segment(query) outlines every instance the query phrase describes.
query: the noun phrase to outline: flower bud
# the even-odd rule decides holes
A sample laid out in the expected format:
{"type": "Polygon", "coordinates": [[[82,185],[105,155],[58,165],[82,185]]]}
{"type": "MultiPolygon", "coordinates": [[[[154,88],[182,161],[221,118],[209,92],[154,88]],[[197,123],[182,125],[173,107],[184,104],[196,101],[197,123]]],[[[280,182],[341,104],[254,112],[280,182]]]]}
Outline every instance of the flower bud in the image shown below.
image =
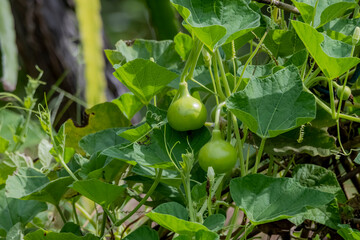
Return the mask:
{"type": "Polygon", "coordinates": [[[360,38],[360,27],[356,27],[354,31],[354,33],[352,39],[352,44],[355,45],[359,42],[360,38]]]}

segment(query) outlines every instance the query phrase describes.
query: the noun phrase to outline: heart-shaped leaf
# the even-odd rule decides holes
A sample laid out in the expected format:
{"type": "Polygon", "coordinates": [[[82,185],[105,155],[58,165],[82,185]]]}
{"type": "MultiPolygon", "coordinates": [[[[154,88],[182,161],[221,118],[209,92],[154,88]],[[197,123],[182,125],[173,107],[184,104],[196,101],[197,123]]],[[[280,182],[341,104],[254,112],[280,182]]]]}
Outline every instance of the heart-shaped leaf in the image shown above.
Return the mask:
{"type": "Polygon", "coordinates": [[[298,21],[291,21],[292,24],[298,35],[303,42],[305,46],[315,60],[318,65],[323,72],[329,79],[333,79],[339,76],[344,73],[348,70],[360,63],[360,59],[358,58],[349,57],[351,50],[351,46],[339,41],[334,40],[327,36],[320,33],[315,29],[309,25],[298,21]]]}
{"type": "Polygon", "coordinates": [[[313,96],[303,90],[303,85],[297,68],[292,65],[273,74],[266,78],[252,78],[243,91],[237,92],[231,95],[226,102],[227,108],[236,115],[236,117],[246,124],[250,130],[262,138],[271,138],[288,131],[310,121],[315,118],[316,110],[315,100],[313,96]]]}
{"type": "Polygon", "coordinates": [[[72,188],[77,191],[84,196],[90,199],[104,207],[108,207],[115,201],[119,198],[121,197],[125,190],[125,186],[120,186],[103,182],[99,180],[95,179],[90,179],[88,180],[83,180],[77,181],[73,183],[72,188]]]}
{"type": "Polygon", "coordinates": [[[57,205],[62,197],[68,189],[68,185],[70,185],[74,180],[70,177],[64,177],[60,178],[50,181],[47,176],[40,172],[32,168],[19,168],[17,173],[13,176],[11,176],[7,179],[6,186],[6,192],[7,197],[16,198],[26,200],[36,200],[46,202],[57,205]]]}
{"type": "Polygon", "coordinates": [[[0,229],[4,229],[5,231],[9,231],[15,224],[19,222],[25,225],[29,222],[39,213],[43,211],[47,210],[47,205],[44,203],[32,200],[21,200],[12,198],[8,198],[5,194],[5,188],[0,191],[0,229]]]}
{"type": "Polygon", "coordinates": [[[249,7],[249,1],[243,0],[171,0],[171,1],[179,13],[184,19],[187,25],[186,26],[191,29],[192,33],[204,43],[208,48],[212,50],[239,37],[260,26],[260,15],[249,7]]]}
{"type": "Polygon", "coordinates": [[[341,16],[349,9],[356,7],[357,3],[353,0],[332,0],[328,1],[320,0],[292,0],[294,4],[298,9],[300,11],[301,15],[305,22],[317,28],[322,26],[333,19],[337,18],[341,16]]]}
{"type": "Polygon", "coordinates": [[[254,174],[239,178],[233,179],[230,184],[230,189],[231,195],[235,202],[246,214],[252,223],[256,225],[288,218],[295,215],[307,211],[306,207],[312,207],[321,206],[328,203],[334,199],[334,194],[322,192],[317,190],[301,186],[295,179],[287,178],[275,178],[259,174],[254,174]]]}
{"type": "Polygon", "coordinates": [[[168,84],[173,80],[179,76],[176,73],[172,72],[161,66],[149,60],[142,59],[138,58],[127,63],[121,67],[116,69],[114,76],[120,80],[131,92],[133,92],[144,105],[147,105],[154,96],[158,93],[168,84]]]}

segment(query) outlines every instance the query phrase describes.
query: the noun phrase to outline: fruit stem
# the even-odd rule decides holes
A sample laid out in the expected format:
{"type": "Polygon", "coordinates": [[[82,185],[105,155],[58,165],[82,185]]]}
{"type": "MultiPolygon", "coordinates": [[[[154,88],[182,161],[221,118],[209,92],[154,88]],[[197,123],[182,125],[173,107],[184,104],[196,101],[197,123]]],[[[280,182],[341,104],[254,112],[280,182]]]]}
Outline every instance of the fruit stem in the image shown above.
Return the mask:
{"type": "Polygon", "coordinates": [[[223,102],[219,104],[216,109],[215,116],[215,123],[214,130],[220,130],[220,115],[222,107],[225,106],[225,102],[223,102]]]}

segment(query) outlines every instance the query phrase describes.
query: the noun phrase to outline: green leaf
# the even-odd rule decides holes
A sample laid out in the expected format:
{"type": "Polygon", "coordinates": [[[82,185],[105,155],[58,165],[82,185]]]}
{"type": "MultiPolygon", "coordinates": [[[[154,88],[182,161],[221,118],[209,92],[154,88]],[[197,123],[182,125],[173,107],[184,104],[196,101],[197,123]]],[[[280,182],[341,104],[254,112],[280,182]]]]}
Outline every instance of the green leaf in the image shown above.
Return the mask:
{"type": "Polygon", "coordinates": [[[129,90],[135,94],[144,105],[147,105],[154,96],[158,93],[168,84],[173,80],[179,76],[176,73],[172,72],[161,66],[149,60],[141,59],[136,59],[127,63],[118,69],[114,72],[114,76],[120,80],[129,90]]]}
{"type": "Polygon", "coordinates": [[[155,63],[165,68],[169,69],[174,70],[178,69],[178,65],[181,60],[179,56],[175,51],[175,43],[171,40],[166,40],[160,41],[150,40],[136,39],[133,43],[129,43],[121,40],[116,43],[116,49],[124,58],[125,62],[129,62],[137,59],[141,59],[150,60],[150,58],[153,58],[155,63]]]}
{"type": "Polygon", "coordinates": [[[152,212],[158,213],[171,215],[180,219],[187,221],[189,217],[188,214],[187,209],[182,205],[178,203],[174,202],[167,202],[169,203],[164,203],[155,208],[152,212]]]}
{"type": "Polygon", "coordinates": [[[330,193],[335,195],[337,199],[340,203],[346,203],[347,199],[342,189],[337,180],[337,178],[334,172],[320,166],[315,165],[311,164],[300,164],[295,167],[292,173],[293,178],[297,180],[302,186],[307,187],[318,190],[324,192],[330,193]]]}
{"type": "Polygon", "coordinates": [[[161,226],[168,229],[173,232],[180,234],[187,235],[193,235],[200,230],[209,231],[205,226],[195,222],[191,222],[181,219],[178,218],[174,216],[166,214],[158,213],[152,211],[152,212],[146,214],[147,217],[156,222],[161,226]]]}
{"type": "Polygon", "coordinates": [[[186,25],[196,37],[200,39],[210,50],[214,50],[215,48],[232,41],[260,26],[260,15],[253,10],[248,5],[249,1],[241,0],[228,0],[224,1],[216,0],[210,0],[206,1],[200,0],[171,0],[176,9],[183,18],[187,25],[186,25]]]}
{"type": "Polygon", "coordinates": [[[106,103],[99,104],[89,109],[85,110],[85,112],[88,116],[88,123],[84,126],[79,127],[75,125],[73,121],[70,119],[65,122],[66,138],[66,146],[74,148],[78,153],[84,153],[82,149],[78,145],[79,141],[86,135],[110,128],[123,127],[129,126],[130,124],[129,120],[125,117],[116,104],[109,102],[104,102],[106,103]]]}
{"type": "Polygon", "coordinates": [[[112,184],[109,184],[96,179],[91,179],[87,180],[82,180],[74,182],[72,186],[70,187],[77,191],[84,196],[97,203],[104,207],[108,208],[112,203],[122,196],[126,188],[125,186],[120,186],[112,184]]]}
{"type": "Polygon", "coordinates": [[[14,18],[11,10],[10,1],[8,0],[1,0],[0,17],[0,43],[1,51],[3,55],[1,59],[2,59],[2,65],[3,77],[2,75],[3,88],[7,91],[14,91],[16,87],[18,75],[18,68],[19,70],[18,61],[18,53],[16,43],[16,35],[14,23],[14,18]]]}
{"type": "Polygon", "coordinates": [[[230,187],[231,195],[235,202],[246,214],[252,223],[256,225],[288,218],[295,215],[306,211],[306,207],[314,207],[321,206],[328,203],[334,199],[334,194],[322,192],[314,189],[303,187],[295,179],[287,178],[274,178],[259,174],[255,174],[231,180],[230,187]]]}
{"type": "Polygon", "coordinates": [[[9,231],[15,224],[19,222],[24,225],[31,221],[37,214],[43,211],[47,210],[47,205],[41,202],[30,200],[21,200],[12,198],[8,198],[5,194],[5,188],[0,191],[0,229],[4,229],[5,231],[9,231]]]}
{"type": "Polygon", "coordinates": [[[353,161],[358,164],[360,164],[360,153],[358,153],[356,157],[353,161]]]}
{"type": "Polygon", "coordinates": [[[69,222],[65,223],[60,232],[63,233],[72,233],[78,236],[82,236],[83,235],[81,231],[81,227],[78,225],[72,222],[69,222]]]}
{"type": "MultiPolygon", "coordinates": [[[[355,28],[360,25],[360,18],[354,18],[350,19],[344,18],[340,18],[332,21],[323,26],[324,30],[326,31],[327,35],[333,39],[341,41],[351,45],[352,43],[352,39],[354,32],[355,28]]],[[[357,45],[359,45],[360,43],[359,41],[357,45]]]]}
{"type": "MultiPolygon", "coordinates": [[[[290,155],[296,153],[304,153],[308,154],[312,156],[320,156],[324,157],[332,155],[337,149],[335,142],[335,138],[329,135],[329,133],[324,129],[316,128],[312,126],[305,125],[304,129],[303,140],[299,143],[300,128],[297,128],[288,132],[282,134],[272,139],[272,141],[267,142],[265,146],[265,152],[276,155],[290,155]]],[[[256,141],[260,143],[260,138],[256,141]]]]}
{"type": "Polygon", "coordinates": [[[2,137],[0,137],[0,153],[6,153],[4,152],[8,149],[9,145],[9,141],[2,137]]]}
{"type": "Polygon", "coordinates": [[[78,236],[72,233],[58,233],[42,230],[44,229],[40,229],[38,230],[30,233],[25,236],[24,240],[65,240],[63,239],[70,240],[99,240],[99,238],[91,234],[88,234],[84,236],[78,236]]]}
{"type": "Polygon", "coordinates": [[[195,236],[195,240],[218,240],[219,238],[218,234],[217,234],[214,232],[201,230],[197,232],[196,232],[195,236]]]}
{"type": "Polygon", "coordinates": [[[351,57],[344,57],[350,55],[351,46],[347,46],[346,44],[339,41],[334,40],[329,37],[318,32],[314,28],[307,24],[296,21],[291,21],[292,24],[298,35],[303,42],[307,49],[313,57],[320,68],[327,77],[331,79],[338,77],[359,63],[360,63],[360,59],[351,57]]]}
{"type": "Polygon", "coordinates": [[[300,12],[302,17],[306,23],[310,24],[313,22],[312,26],[318,28],[325,24],[333,19],[340,17],[349,9],[356,7],[356,2],[353,0],[332,0],[328,1],[316,0],[292,0],[294,4],[300,12]]]}
{"type": "Polygon", "coordinates": [[[101,13],[101,1],[97,0],[89,2],[86,0],[75,0],[76,8],[76,14],[78,21],[78,25],[81,37],[82,43],[85,66],[86,87],[85,90],[86,100],[89,106],[93,106],[102,102],[106,101],[106,86],[107,84],[105,76],[105,64],[103,55],[102,22],[101,13]]]}
{"type": "Polygon", "coordinates": [[[119,136],[118,136],[117,132],[122,128],[109,128],[111,129],[106,129],[98,132],[87,135],[80,140],[79,145],[84,151],[91,155],[95,153],[103,150],[109,147],[129,142],[127,140],[119,136]],[[101,139],[101,141],[98,140],[101,139]]]}
{"type": "MultiPolygon", "coordinates": [[[[178,171],[174,170],[164,169],[162,173],[162,178],[161,176],[160,182],[164,183],[167,185],[175,187],[179,187],[182,183],[181,178],[178,171]]],[[[141,165],[137,164],[132,168],[132,172],[140,176],[147,177],[145,178],[155,179],[156,175],[155,169],[150,167],[145,167],[141,165]]]]}
{"type": "Polygon", "coordinates": [[[303,90],[303,84],[297,68],[292,65],[266,78],[252,78],[244,90],[233,94],[227,99],[226,104],[229,110],[235,114],[237,118],[246,124],[250,130],[262,138],[271,138],[295,128],[310,121],[315,118],[316,110],[315,100],[313,96],[303,90]]]}
{"type": "Polygon", "coordinates": [[[135,95],[131,92],[127,92],[123,94],[118,98],[111,101],[116,104],[127,118],[129,120],[131,120],[136,113],[144,106],[135,95]]]}
{"type": "Polygon", "coordinates": [[[38,156],[41,163],[44,169],[51,169],[52,165],[52,164],[56,164],[53,162],[53,157],[51,153],[50,152],[52,148],[52,144],[46,139],[42,139],[38,146],[38,156]]]}
{"type": "Polygon", "coordinates": [[[296,52],[304,48],[304,46],[299,38],[293,31],[291,31],[280,29],[276,29],[269,31],[269,32],[265,39],[263,43],[271,52],[274,56],[275,58],[280,57],[285,57],[291,55],[296,52]]]}
{"type": "Polygon", "coordinates": [[[119,131],[118,132],[117,134],[121,137],[131,142],[141,141],[141,138],[148,133],[151,129],[151,127],[145,122],[146,123],[142,123],[134,127],[127,129],[128,130],[123,129],[119,131]]]}
{"type": "Polygon", "coordinates": [[[9,175],[11,175],[16,169],[16,167],[10,159],[6,158],[4,159],[0,159],[0,185],[5,184],[6,181],[9,175]]]}
{"type": "Polygon", "coordinates": [[[7,197],[16,198],[24,200],[36,200],[44,202],[48,202],[52,204],[57,205],[62,197],[68,189],[67,185],[70,185],[73,181],[71,177],[64,177],[60,178],[50,181],[47,176],[36,170],[32,168],[19,168],[17,174],[8,178],[6,182],[6,193],[7,197]]]}
{"type": "MultiPolygon", "coordinates": [[[[272,74],[272,70],[275,66],[275,64],[273,63],[269,63],[265,65],[248,65],[245,70],[243,77],[244,78],[249,78],[254,77],[263,78],[268,76],[272,74]]],[[[244,66],[240,66],[237,72],[240,76],[243,70],[244,66]]]]}
{"type": "Polygon", "coordinates": [[[6,236],[6,240],[22,240],[24,239],[23,228],[21,223],[19,222],[20,223],[16,223],[8,232],[6,236]]]}
{"type": "Polygon", "coordinates": [[[307,219],[327,226],[334,229],[338,229],[338,224],[342,223],[341,222],[339,211],[339,209],[336,201],[335,200],[325,205],[314,208],[310,207],[309,206],[306,212],[295,215],[295,217],[289,219],[289,222],[290,221],[296,225],[300,225],[302,223],[307,219]]]}
{"type": "Polygon", "coordinates": [[[225,216],[221,214],[213,214],[206,218],[203,224],[209,229],[213,231],[217,231],[223,228],[226,220],[225,216]]]}
{"type": "Polygon", "coordinates": [[[307,53],[306,48],[295,53],[290,57],[288,58],[284,64],[284,67],[291,66],[289,65],[293,65],[297,67],[298,67],[302,66],[307,59],[307,53]]]}
{"type": "Polygon", "coordinates": [[[342,229],[340,229],[336,232],[345,240],[360,240],[360,231],[356,230],[357,229],[352,229],[349,225],[341,224],[338,226],[342,229]]]}
{"type": "Polygon", "coordinates": [[[185,34],[181,32],[179,32],[174,38],[175,45],[175,49],[176,51],[182,59],[184,62],[188,57],[189,55],[193,45],[193,41],[191,37],[187,34],[185,34]]]}
{"type": "Polygon", "coordinates": [[[159,240],[159,237],[158,232],[148,226],[141,226],[134,231],[132,232],[123,239],[126,240],[159,240]]]}

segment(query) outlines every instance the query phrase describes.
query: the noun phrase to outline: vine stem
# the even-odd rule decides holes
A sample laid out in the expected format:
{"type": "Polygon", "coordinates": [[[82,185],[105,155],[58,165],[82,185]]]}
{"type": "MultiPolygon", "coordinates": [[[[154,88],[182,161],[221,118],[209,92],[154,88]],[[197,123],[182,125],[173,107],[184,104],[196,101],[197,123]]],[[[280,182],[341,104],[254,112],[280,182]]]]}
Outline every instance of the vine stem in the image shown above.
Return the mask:
{"type": "Polygon", "coordinates": [[[61,210],[59,205],[57,203],[55,206],[60,215],[61,218],[64,224],[68,223],[67,222],[65,217],[62,211],[61,210]]]}
{"type": "Polygon", "coordinates": [[[245,64],[241,74],[239,78],[239,80],[234,88],[233,93],[237,91],[237,90],[240,86],[242,81],[243,76],[247,67],[250,63],[257,53],[266,37],[267,33],[266,31],[263,36],[258,43],[256,48],[247,60],[245,64]]]}
{"type": "Polygon", "coordinates": [[[229,224],[230,226],[225,240],[230,240],[237,218],[239,212],[239,208],[237,205],[234,209],[234,211],[231,219],[229,224]]]}
{"type": "MultiPolygon", "coordinates": [[[[241,176],[245,176],[246,174],[245,167],[245,163],[243,155],[243,144],[241,139],[238,125],[237,120],[234,114],[231,114],[232,116],[233,121],[234,129],[236,140],[238,150],[238,154],[240,161],[240,166],[241,176]]],[[[245,139],[245,136],[244,137],[245,139]]]]}
{"type": "Polygon", "coordinates": [[[105,233],[106,222],[107,220],[107,214],[105,210],[103,213],[102,226],[101,224],[100,236],[99,234],[100,239],[102,239],[105,233]]]}
{"type": "Polygon", "coordinates": [[[151,187],[145,196],[133,210],[126,216],[120,220],[115,223],[116,226],[120,226],[121,225],[134,214],[135,214],[140,207],[144,204],[154,191],[158,185],[161,179],[162,175],[162,169],[159,169],[156,176],[155,180],[152,185],[151,187]]]}
{"type": "Polygon", "coordinates": [[[262,138],[258,153],[257,152],[255,165],[253,169],[253,174],[256,174],[258,169],[258,164],[259,166],[260,160],[262,155],[266,140],[266,138],[262,138]]]}
{"type": "Polygon", "coordinates": [[[333,84],[332,80],[328,79],[329,87],[330,101],[331,109],[331,113],[332,119],[336,119],[335,110],[334,99],[334,95],[333,84]]]}
{"type": "MultiPolygon", "coordinates": [[[[78,209],[93,227],[96,228],[96,224],[92,218],[92,217],[80,204],[76,203],[75,204],[76,208],[78,209]]],[[[83,226],[83,227],[84,228],[86,225],[83,226]]]]}

